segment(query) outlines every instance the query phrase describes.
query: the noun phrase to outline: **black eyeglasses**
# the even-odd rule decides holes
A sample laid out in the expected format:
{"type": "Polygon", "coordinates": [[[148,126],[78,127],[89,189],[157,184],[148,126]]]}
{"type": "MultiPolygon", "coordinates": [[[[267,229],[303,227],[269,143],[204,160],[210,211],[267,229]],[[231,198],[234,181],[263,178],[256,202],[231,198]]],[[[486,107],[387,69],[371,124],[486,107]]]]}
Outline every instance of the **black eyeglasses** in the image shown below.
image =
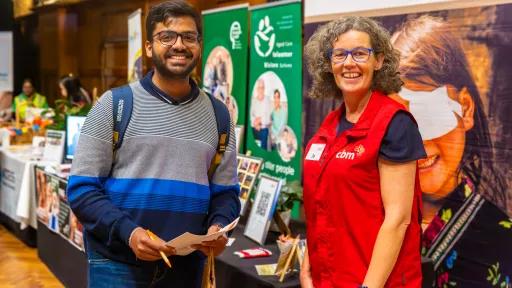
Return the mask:
{"type": "Polygon", "coordinates": [[[163,30],[153,35],[153,38],[157,40],[164,46],[173,46],[176,42],[179,36],[180,37],[184,45],[189,46],[194,46],[198,44],[200,40],[200,34],[193,32],[186,32],[180,33],[175,31],[169,30],[163,30]]]}
{"type": "Polygon", "coordinates": [[[332,62],[337,64],[345,62],[349,55],[351,55],[354,61],[360,63],[364,63],[368,61],[371,55],[374,50],[371,48],[361,47],[357,47],[352,49],[345,49],[341,48],[331,49],[328,50],[328,57],[332,62]]]}

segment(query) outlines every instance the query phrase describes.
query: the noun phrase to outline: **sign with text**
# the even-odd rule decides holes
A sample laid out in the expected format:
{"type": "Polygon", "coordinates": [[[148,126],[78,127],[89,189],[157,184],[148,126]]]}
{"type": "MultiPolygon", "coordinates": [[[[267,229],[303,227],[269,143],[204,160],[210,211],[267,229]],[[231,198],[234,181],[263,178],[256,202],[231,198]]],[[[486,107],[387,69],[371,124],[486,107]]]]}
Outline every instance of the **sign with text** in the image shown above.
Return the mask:
{"type": "Polygon", "coordinates": [[[269,4],[255,7],[251,11],[251,40],[249,81],[250,111],[246,142],[247,149],[252,151],[253,155],[263,158],[265,161],[262,172],[266,174],[288,180],[300,180],[301,151],[300,146],[302,139],[302,30],[301,2],[289,1],[283,4],[269,4]]]}

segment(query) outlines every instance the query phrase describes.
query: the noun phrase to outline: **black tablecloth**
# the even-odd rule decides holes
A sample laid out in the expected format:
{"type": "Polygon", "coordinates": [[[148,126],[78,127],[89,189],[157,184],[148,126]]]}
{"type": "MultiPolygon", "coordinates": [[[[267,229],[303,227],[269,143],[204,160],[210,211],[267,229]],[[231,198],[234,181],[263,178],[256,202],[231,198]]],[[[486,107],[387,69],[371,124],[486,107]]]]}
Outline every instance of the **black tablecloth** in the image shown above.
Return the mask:
{"type": "Polygon", "coordinates": [[[269,232],[267,239],[267,245],[263,246],[265,248],[273,252],[270,257],[247,259],[242,259],[232,253],[233,252],[251,248],[262,247],[262,246],[254,242],[243,235],[243,225],[236,228],[231,236],[236,239],[232,246],[226,248],[224,252],[216,258],[216,266],[217,288],[224,288],[238,287],[251,288],[276,287],[300,287],[299,278],[299,273],[295,272],[286,276],[284,282],[280,284],[278,276],[259,276],[254,265],[268,264],[272,264],[276,263],[279,256],[279,252],[275,241],[278,237],[278,233],[269,232]]]}
{"type": "Polygon", "coordinates": [[[41,260],[66,287],[78,288],[87,287],[87,259],[84,252],[81,251],[58,234],[50,230],[42,223],[38,221],[37,240],[38,255],[41,260]]]}

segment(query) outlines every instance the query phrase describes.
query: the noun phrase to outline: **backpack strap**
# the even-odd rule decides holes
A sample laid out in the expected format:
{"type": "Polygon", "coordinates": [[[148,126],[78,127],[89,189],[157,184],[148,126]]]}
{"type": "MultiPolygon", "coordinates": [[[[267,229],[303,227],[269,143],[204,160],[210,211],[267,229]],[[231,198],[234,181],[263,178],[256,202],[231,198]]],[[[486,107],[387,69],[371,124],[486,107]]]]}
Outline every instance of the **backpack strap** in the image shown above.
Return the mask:
{"type": "Polygon", "coordinates": [[[220,164],[222,160],[223,155],[226,150],[227,146],[229,142],[230,132],[230,115],[228,110],[224,103],[219,100],[210,94],[205,92],[211,100],[216,118],[217,127],[219,140],[215,155],[212,159],[208,172],[208,177],[210,181],[211,181],[216,170],[220,164]]]}
{"type": "Polygon", "coordinates": [[[112,93],[112,104],[114,125],[113,126],[113,152],[115,153],[120,147],[123,141],[124,135],[131,117],[133,105],[133,93],[131,88],[128,84],[123,86],[111,89],[112,93]]]}

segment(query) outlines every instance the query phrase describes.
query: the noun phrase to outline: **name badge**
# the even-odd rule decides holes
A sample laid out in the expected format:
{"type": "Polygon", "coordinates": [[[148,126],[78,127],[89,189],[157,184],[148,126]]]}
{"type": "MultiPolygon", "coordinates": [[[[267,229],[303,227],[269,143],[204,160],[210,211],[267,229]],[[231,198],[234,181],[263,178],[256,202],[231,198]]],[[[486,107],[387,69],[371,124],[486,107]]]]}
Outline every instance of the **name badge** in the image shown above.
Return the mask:
{"type": "Polygon", "coordinates": [[[307,154],[305,159],[308,160],[318,161],[320,159],[323,152],[325,148],[326,144],[312,144],[307,154]]]}

